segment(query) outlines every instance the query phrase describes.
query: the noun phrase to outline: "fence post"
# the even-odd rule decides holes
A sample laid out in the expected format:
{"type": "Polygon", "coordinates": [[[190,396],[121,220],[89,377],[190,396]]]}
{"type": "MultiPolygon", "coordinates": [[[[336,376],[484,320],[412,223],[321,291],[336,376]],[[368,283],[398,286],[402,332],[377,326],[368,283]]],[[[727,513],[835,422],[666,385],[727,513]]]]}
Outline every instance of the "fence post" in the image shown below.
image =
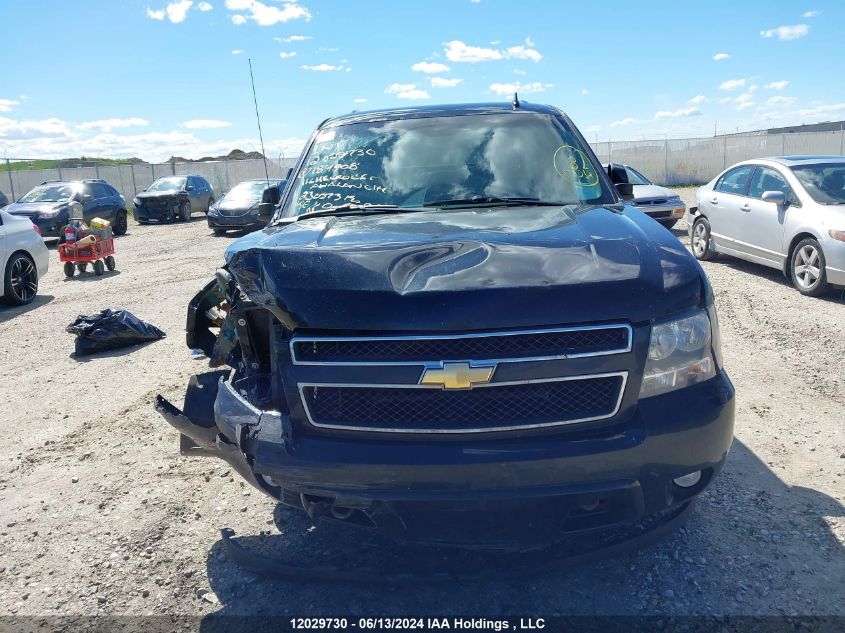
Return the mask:
{"type": "Polygon", "coordinates": [[[134,164],[130,163],[130,168],[132,179],[133,195],[133,200],[136,194],[137,196],[137,188],[135,175],[134,168],[134,164]]]}
{"type": "Polygon", "coordinates": [[[172,175],[176,176],[176,165],[175,161],[171,161],[170,163],[171,165],[171,169],[172,175]]]}
{"type": "Polygon", "coordinates": [[[95,163],[95,171],[96,179],[98,179],[100,178],[99,169],[99,163],[95,163]]]}
{"type": "Polygon", "coordinates": [[[727,168],[727,135],[723,136],[723,170],[727,168]]]}
{"type": "Polygon", "coordinates": [[[840,155],[845,155],[845,126],[841,125],[840,130],[840,155]]]}
{"type": "Polygon", "coordinates": [[[668,138],[664,138],[664,185],[670,184],[669,181],[668,155],[668,138]]]}
{"type": "Polygon", "coordinates": [[[5,158],[6,162],[7,170],[9,181],[11,192],[13,202],[16,200],[13,181],[11,171],[10,163],[8,157],[5,158]]]}
{"type": "Polygon", "coordinates": [[[226,189],[227,191],[231,188],[230,183],[230,177],[228,165],[228,160],[224,158],[224,166],[226,177],[226,189]]]}
{"type": "Polygon", "coordinates": [[[786,133],[782,133],[782,150],[781,155],[784,156],[786,155],[785,144],[786,137],[786,133]]]}
{"type": "Polygon", "coordinates": [[[57,160],[57,164],[58,176],[60,181],[63,180],[62,172],[61,167],[61,159],[57,160]]]}

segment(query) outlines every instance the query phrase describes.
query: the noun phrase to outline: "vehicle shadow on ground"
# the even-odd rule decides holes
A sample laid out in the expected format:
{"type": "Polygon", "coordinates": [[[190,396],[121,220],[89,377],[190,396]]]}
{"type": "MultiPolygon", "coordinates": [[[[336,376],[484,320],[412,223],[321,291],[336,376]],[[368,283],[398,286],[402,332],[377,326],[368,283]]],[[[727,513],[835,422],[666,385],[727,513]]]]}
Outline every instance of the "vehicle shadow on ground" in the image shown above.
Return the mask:
{"type": "Polygon", "coordinates": [[[34,299],[28,304],[21,306],[7,306],[0,301],[0,324],[4,323],[38,308],[51,302],[55,297],[52,295],[36,295],[34,299]]]}
{"type": "Polygon", "coordinates": [[[89,266],[88,270],[82,273],[77,272],[71,277],[64,276],[63,281],[66,282],[85,282],[98,281],[102,279],[106,279],[111,277],[115,277],[121,274],[120,270],[116,269],[112,271],[105,270],[102,275],[96,275],[89,266]]]}
{"type": "Polygon", "coordinates": [[[158,341],[146,341],[141,343],[137,343],[123,348],[105,351],[84,355],[77,355],[74,350],[68,355],[71,359],[80,363],[85,363],[102,359],[121,357],[135,352],[148,345],[158,341]]]}
{"type": "MultiPolygon", "coordinates": [[[[222,539],[215,543],[206,560],[210,586],[223,608],[213,615],[356,616],[407,615],[614,615],[631,614],[788,615],[783,604],[794,604],[795,593],[808,599],[805,612],[790,615],[839,613],[845,606],[845,590],[836,579],[845,576],[845,549],[824,519],[845,516],[841,503],[814,489],[788,486],[739,441],[735,441],[723,473],[699,499],[687,526],[653,546],[610,559],[569,569],[564,562],[556,571],[516,579],[507,577],[518,557],[508,554],[476,554],[428,547],[403,546],[345,525],[312,522],[303,513],[278,506],[274,519],[279,533],[262,530],[259,535],[235,537],[240,545],[255,553],[301,566],[359,570],[394,575],[401,572],[422,582],[406,586],[367,582],[332,583],[269,579],[247,572],[228,559],[222,539]],[[481,579],[462,579],[479,562],[493,570],[481,579]],[[439,583],[425,582],[432,570],[454,574],[456,578],[439,583]]],[[[214,616],[209,616],[205,630],[213,630],[214,616]]],[[[554,548],[547,552],[547,557],[557,556],[554,548]]]]}
{"type": "MultiPolygon", "coordinates": [[[[769,267],[757,264],[723,254],[719,254],[714,262],[719,265],[723,265],[728,267],[735,271],[763,278],[767,280],[789,288],[797,293],[790,279],[788,279],[779,271],[769,267]]],[[[817,297],[805,297],[809,301],[815,299],[840,304],[845,304],[845,289],[831,287],[824,295],[817,297]]]]}

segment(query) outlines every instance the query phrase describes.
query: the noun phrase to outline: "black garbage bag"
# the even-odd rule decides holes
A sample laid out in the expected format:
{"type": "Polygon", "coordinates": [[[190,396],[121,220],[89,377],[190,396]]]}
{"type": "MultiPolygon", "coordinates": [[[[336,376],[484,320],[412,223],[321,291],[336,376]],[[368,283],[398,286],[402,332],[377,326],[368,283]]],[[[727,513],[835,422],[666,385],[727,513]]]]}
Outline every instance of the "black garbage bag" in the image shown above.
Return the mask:
{"type": "Polygon", "coordinates": [[[126,310],[105,309],[99,313],[89,316],[79,315],[75,321],[66,327],[66,332],[76,334],[75,355],[86,355],[103,351],[116,349],[141,343],[157,340],[167,335],[155,326],[145,322],[126,310]]]}

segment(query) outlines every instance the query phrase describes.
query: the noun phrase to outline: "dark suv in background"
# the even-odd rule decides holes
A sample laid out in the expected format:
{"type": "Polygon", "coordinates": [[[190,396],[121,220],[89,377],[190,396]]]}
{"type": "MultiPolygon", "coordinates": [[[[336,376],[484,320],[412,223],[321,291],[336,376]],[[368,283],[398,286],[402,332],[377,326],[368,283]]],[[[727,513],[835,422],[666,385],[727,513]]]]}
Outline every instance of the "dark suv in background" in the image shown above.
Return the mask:
{"type": "Polygon", "coordinates": [[[68,223],[70,202],[76,201],[83,205],[84,221],[89,222],[97,217],[110,221],[115,235],[124,235],[127,229],[127,214],[125,200],[117,190],[104,180],[100,179],[77,181],[46,181],[35,187],[17,201],[4,208],[10,214],[28,217],[39,229],[43,237],[55,237],[63,239],[62,230],[68,223]]]}
{"type": "Polygon", "coordinates": [[[205,178],[197,175],[186,176],[170,176],[157,179],[145,190],[137,194],[133,201],[135,219],[142,225],[154,220],[163,223],[175,221],[188,221],[193,213],[197,211],[208,213],[210,206],[214,204],[214,191],[205,178]]]}

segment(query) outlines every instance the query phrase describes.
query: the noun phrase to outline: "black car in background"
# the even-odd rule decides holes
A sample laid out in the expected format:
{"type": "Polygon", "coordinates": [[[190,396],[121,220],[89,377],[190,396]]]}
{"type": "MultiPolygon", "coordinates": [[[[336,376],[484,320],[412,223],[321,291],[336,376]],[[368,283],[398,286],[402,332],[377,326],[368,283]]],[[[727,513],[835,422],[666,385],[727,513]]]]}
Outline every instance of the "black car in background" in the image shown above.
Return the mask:
{"type": "Polygon", "coordinates": [[[215,235],[222,235],[228,230],[256,230],[264,227],[267,223],[267,219],[259,218],[259,204],[268,202],[274,206],[278,204],[281,194],[286,184],[287,180],[277,180],[259,179],[240,182],[234,187],[220,200],[209,209],[207,220],[209,228],[213,229],[215,235]]]}
{"type": "Polygon", "coordinates": [[[83,208],[84,219],[87,223],[97,217],[110,221],[115,235],[124,235],[127,229],[127,214],[125,200],[117,190],[104,180],[100,179],[77,181],[46,181],[35,187],[15,202],[5,207],[6,211],[14,215],[28,217],[39,229],[43,237],[57,237],[63,240],[62,229],[68,224],[70,202],[79,202],[83,208]]]}
{"type": "Polygon", "coordinates": [[[209,207],[214,204],[214,191],[205,178],[197,175],[186,176],[170,176],[157,179],[145,190],[137,194],[133,201],[135,219],[142,225],[154,220],[163,223],[175,221],[188,221],[194,211],[208,213],[209,207]]]}

